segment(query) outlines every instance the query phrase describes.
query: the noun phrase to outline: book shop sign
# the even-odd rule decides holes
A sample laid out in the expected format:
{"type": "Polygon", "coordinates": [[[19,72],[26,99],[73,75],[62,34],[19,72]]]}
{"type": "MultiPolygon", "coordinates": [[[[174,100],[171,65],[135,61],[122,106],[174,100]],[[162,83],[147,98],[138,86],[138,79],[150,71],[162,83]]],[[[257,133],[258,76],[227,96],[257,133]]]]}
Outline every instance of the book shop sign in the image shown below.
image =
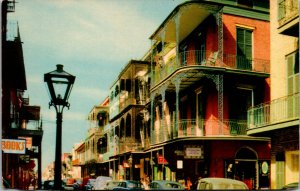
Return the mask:
{"type": "Polygon", "coordinates": [[[26,146],[26,142],[25,140],[17,139],[2,139],[2,150],[4,153],[19,154],[25,154],[26,146]]]}

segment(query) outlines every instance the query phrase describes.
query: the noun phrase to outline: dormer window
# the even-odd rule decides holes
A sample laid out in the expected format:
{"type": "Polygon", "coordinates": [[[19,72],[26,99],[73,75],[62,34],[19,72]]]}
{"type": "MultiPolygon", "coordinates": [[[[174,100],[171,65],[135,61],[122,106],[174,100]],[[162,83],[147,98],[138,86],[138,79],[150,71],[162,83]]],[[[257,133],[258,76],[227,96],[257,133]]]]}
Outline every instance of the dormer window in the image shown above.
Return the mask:
{"type": "Polygon", "coordinates": [[[253,1],[251,0],[237,0],[237,4],[240,6],[246,7],[249,8],[253,8],[253,1]]]}

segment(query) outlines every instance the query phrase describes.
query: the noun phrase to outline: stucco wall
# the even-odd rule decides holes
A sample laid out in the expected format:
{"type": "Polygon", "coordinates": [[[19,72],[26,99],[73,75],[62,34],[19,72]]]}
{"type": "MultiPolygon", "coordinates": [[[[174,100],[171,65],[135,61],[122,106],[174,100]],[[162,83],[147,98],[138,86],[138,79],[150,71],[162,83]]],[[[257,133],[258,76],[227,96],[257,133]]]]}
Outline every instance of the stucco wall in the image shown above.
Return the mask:
{"type": "Polygon", "coordinates": [[[286,96],[287,94],[287,65],[285,60],[285,56],[290,53],[298,49],[298,38],[292,37],[286,35],[282,35],[278,33],[278,21],[277,16],[278,18],[277,11],[278,13],[277,1],[270,1],[270,26],[271,34],[270,32],[271,42],[271,100],[286,96]]]}

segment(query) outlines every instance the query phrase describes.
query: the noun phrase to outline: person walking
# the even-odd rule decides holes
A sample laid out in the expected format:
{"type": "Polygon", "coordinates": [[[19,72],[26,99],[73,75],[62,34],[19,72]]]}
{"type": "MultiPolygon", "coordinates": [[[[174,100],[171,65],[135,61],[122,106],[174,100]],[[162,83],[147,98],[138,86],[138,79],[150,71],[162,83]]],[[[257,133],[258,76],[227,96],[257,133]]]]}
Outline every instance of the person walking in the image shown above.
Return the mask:
{"type": "Polygon", "coordinates": [[[187,190],[191,190],[192,185],[193,185],[191,181],[190,177],[187,177],[186,184],[186,188],[187,190]]]}

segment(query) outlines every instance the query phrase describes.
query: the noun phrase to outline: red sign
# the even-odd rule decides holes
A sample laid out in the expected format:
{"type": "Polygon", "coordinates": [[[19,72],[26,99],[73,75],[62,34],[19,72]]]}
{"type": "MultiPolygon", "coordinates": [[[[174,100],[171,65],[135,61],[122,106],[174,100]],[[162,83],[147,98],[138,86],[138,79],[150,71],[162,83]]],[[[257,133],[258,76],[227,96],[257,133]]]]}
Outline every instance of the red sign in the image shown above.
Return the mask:
{"type": "Polygon", "coordinates": [[[158,164],[168,164],[167,160],[162,156],[158,156],[158,164]]]}

